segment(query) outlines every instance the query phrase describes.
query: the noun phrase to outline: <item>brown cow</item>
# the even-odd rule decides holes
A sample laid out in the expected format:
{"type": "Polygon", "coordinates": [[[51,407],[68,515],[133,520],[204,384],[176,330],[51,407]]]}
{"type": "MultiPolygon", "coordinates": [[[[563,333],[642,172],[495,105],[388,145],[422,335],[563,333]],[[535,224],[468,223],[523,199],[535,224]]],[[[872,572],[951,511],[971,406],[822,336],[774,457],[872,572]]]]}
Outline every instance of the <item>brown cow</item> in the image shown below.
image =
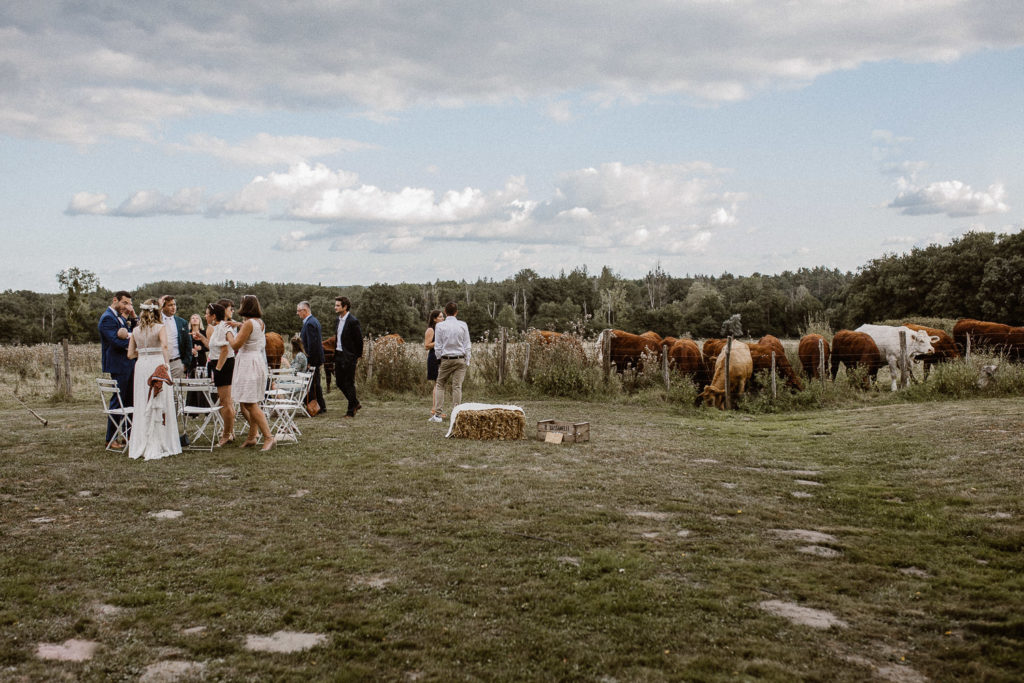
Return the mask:
{"type": "Polygon", "coordinates": [[[915,358],[923,362],[924,376],[927,377],[932,365],[942,362],[947,362],[959,358],[961,354],[953,338],[943,330],[906,322],[904,326],[916,331],[924,331],[932,337],[937,337],[938,341],[932,341],[934,351],[929,354],[919,354],[915,358]]]}
{"type": "Polygon", "coordinates": [[[822,335],[812,333],[804,336],[800,339],[798,347],[798,357],[806,375],[817,380],[821,377],[821,368],[824,367],[827,376],[831,351],[830,343],[822,335]],[[819,347],[824,356],[823,361],[819,354],[819,347]]]}
{"type": "Polygon", "coordinates": [[[323,369],[325,377],[326,387],[326,391],[330,392],[332,377],[334,374],[334,356],[336,352],[337,339],[336,334],[332,336],[322,341],[322,345],[324,356],[324,360],[323,369]]]}
{"type": "Polygon", "coordinates": [[[623,372],[629,364],[638,369],[642,369],[642,356],[645,351],[658,355],[661,349],[661,337],[652,332],[637,335],[620,330],[612,330],[606,329],[600,334],[596,343],[597,356],[599,365],[604,363],[604,353],[605,341],[610,334],[610,362],[616,365],[616,372],[623,372]]]}
{"type": "Polygon", "coordinates": [[[705,380],[706,376],[704,372],[703,360],[701,350],[692,339],[678,339],[671,346],[668,352],[670,369],[671,368],[683,374],[694,376],[695,382],[699,385],[705,380]]]}
{"type": "MultiPolygon", "coordinates": [[[[758,344],[769,347],[775,354],[775,364],[777,370],[785,380],[785,383],[799,391],[803,389],[802,383],[795,373],[782,344],[780,340],[772,335],[765,335],[758,342],[758,344]]],[[[769,371],[771,367],[771,356],[769,352],[768,365],[769,371]]]]}
{"type": "Polygon", "coordinates": [[[265,350],[268,366],[272,369],[280,369],[285,347],[283,338],[277,332],[267,332],[265,335],[265,350]]]}
{"type": "Polygon", "coordinates": [[[1024,354],[1024,327],[1012,327],[1005,324],[967,319],[962,319],[957,321],[953,329],[953,336],[956,343],[962,348],[966,348],[967,336],[970,335],[972,349],[988,349],[1001,353],[1005,353],[1009,356],[1019,360],[1024,354]]]}
{"type": "Polygon", "coordinates": [[[382,343],[389,343],[404,344],[404,339],[399,335],[395,333],[384,335],[379,337],[376,341],[382,343]]]}
{"type": "MultiPolygon", "coordinates": [[[[743,393],[753,371],[753,364],[749,346],[733,340],[730,353],[729,376],[729,393],[734,405],[736,401],[743,393]]],[[[715,408],[724,409],[725,389],[725,361],[726,351],[724,347],[716,359],[714,375],[710,384],[704,388],[699,397],[705,402],[710,402],[715,408]]]]}
{"type": "Polygon", "coordinates": [[[561,333],[553,331],[531,328],[525,333],[526,341],[532,345],[544,347],[551,346],[563,346],[572,349],[579,357],[581,361],[586,361],[586,355],[581,342],[577,337],[569,333],[561,333]]]}
{"type": "Polygon", "coordinates": [[[848,374],[851,370],[862,366],[868,371],[864,381],[864,388],[869,388],[871,379],[877,380],[877,373],[885,364],[885,360],[880,353],[874,340],[866,333],[847,330],[840,330],[833,337],[831,353],[831,375],[834,382],[841,362],[846,366],[848,374]]]}

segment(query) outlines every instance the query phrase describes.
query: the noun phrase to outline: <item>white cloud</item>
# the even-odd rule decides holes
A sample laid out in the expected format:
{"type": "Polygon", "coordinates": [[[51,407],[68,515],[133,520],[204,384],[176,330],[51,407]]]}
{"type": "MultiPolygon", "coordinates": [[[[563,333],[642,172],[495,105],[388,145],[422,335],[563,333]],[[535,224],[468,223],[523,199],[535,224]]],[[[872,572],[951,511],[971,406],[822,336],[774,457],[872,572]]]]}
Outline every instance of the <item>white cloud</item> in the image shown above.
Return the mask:
{"type": "Polygon", "coordinates": [[[898,210],[903,215],[927,215],[943,213],[951,217],[970,217],[994,213],[1006,213],[1010,208],[1004,201],[1006,193],[1003,185],[999,183],[993,184],[985,190],[975,190],[970,186],[958,180],[934,182],[924,186],[917,186],[910,179],[900,178],[897,184],[899,192],[896,198],[887,206],[898,210]]]}
{"type": "Polygon", "coordinates": [[[116,13],[86,4],[40,0],[7,8],[0,23],[0,81],[5,97],[0,109],[0,134],[91,144],[106,136],[148,139],[166,120],[212,113],[343,107],[364,109],[373,117],[414,105],[443,106],[550,97],[555,118],[569,114],[558,98],[569,92],[608,102],[629,102],[670,93],[716,102],[740,100],[766,88],[801,86],[824,74],[885,60],[948,61],[966,53],[1024,45],[1024,5],[997,0],[945,0],[941,2],[893,2],[889,0],[781,2],[663,2],[599,3],[575,0],[509,9],[501,3],[327,3],[311,0],[282,3],[235,0],[197,4],[170,4],[147,0],[120,4],[116,13]]]}
{"type": "Polygon", "coordinates": [[[169,146],[172,151],[199,154],[206,154],[233,164],[255,166],[294,165],[343,152],[374,147],[370,144],[339,138],[319,138],[307,136],[273,136],[266,133],[260,133],[253,137],[233,145],[222,139],[202,134],[195,134],[188,137],[186,144],[173,144],[169,146]]]}
{"type": "Polygon", "coordinates": [[[104,194],[97,194],[83,191],[75,194],[71,200],[65,212],[70,215],[108,215],[109,209],[106,203],[108,199],[108,195],[104,194]]]}

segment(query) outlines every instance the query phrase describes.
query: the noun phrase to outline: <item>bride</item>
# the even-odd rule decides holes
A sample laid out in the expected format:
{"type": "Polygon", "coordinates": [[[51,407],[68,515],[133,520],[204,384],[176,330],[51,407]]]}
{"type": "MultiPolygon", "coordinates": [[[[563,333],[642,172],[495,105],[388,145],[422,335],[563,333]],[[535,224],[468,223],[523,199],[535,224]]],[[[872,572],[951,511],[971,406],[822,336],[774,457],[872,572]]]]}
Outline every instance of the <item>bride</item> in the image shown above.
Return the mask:
{"type": "Polygon", "coordinates": [[[141,307],[139,322],[133,331],[129,341],[128,358],[137,358],[134,377],[135,410],[129,446],[129,456],[134,459],[141,458],[147,460],[158,459],[181,452],[173,396],[172,384],[158,382],[159,388],[150,388],[149,380],[154,371],[161,365],[169,372],[167,333],[161,321],[159,306],[155,299],[148,299],[141,307]]]}

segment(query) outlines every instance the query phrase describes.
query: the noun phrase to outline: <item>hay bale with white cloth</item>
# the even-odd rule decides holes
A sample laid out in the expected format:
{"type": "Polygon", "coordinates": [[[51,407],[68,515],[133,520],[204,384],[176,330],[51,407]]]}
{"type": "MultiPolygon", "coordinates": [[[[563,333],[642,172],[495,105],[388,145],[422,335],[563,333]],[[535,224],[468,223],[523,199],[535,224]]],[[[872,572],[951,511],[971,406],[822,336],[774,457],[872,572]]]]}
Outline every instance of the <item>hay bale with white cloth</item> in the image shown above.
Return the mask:
{"type": "Polygon", "coordinates": [[[476,403],[463,403],[454,407],[451,414],[450,428],[445,437],[465,438],[479,440],[518,440],[526,438],[526,426],[525,413],[521,407],[512,405],[499,405],[476,403]]]}

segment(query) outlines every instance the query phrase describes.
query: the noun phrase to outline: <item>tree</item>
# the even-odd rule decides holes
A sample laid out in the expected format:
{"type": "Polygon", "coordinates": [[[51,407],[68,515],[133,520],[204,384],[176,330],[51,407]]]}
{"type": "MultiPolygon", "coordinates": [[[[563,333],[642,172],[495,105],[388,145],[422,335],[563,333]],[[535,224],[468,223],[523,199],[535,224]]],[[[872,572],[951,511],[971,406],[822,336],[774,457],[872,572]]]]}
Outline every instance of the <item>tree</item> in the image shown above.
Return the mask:
{"type": "Polygon", "coordinates": [[[359,304],[359,317],[365,333],[379,335],[395,333],[405,337],[411,337],[417,334],[420,328],[418,311],[405,301],[399,289],[392,285],[377,283],[367,288],[362,294],[359,304]]]}
{"type": "Polygon", "coordinates": [[[86,299],[88,294],[97,290],[100,284],[96,275],[90,271],[76,267],[70,267],[59,272],[56,276],[59,285],[66,292],[65,309],[65,318],[70,338],[75,341],[80,340],[85,340],[87,326],[84,320],[84,316],[86,309],[86,299]]]}

